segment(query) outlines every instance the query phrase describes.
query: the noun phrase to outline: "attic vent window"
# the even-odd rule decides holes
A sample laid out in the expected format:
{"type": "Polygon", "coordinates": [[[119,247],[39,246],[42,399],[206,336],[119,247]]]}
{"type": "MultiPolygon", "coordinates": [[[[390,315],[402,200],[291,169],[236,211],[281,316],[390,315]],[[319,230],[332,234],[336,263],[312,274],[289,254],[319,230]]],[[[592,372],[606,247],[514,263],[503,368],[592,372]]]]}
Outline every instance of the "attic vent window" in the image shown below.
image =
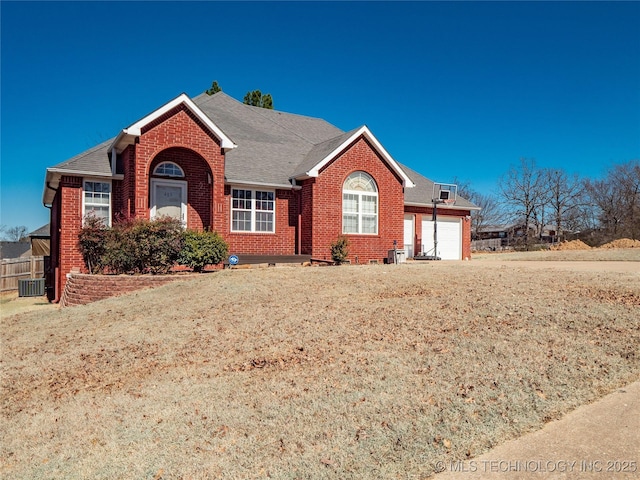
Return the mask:
{"type": "Polygon", "coordinates": [[[154,175],[163,176],[182,178],[185,176],[183,170],[176,164],[172,162],[163,162],[156,167],[154,171],[154,175]]]}

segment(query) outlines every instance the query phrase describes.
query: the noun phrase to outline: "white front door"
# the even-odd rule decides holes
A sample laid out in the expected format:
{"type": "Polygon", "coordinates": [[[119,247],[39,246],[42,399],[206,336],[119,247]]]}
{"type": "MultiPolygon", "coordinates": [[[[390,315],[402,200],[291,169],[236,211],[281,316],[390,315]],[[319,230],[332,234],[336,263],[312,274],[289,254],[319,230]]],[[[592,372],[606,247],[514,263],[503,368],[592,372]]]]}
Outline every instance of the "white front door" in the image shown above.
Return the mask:
{"type": "Polygon", "coordinates": [[[182,181],[151,179],[151,218],[166,216],[172,217],[178,219],[186,225],[186,182],[182,181]]]}
{"type": "Polygon", "coordinates": [[[412,258],[414,255],[414,228],[415,216],[411,214],[404,214],[404,247],[406,258],[412,258]]]}
{"type": "Polygon", "coordinates": [[[438,253],[434,252],[434,222],[430,220],[423,220],[422,225],[422,248],[426,255],[432,255],[440,257],[443,260],[462,260],[462,226],[460,218],[452,217],[440,217],[438,214],[437,221],[437,231],[438,253]]]}

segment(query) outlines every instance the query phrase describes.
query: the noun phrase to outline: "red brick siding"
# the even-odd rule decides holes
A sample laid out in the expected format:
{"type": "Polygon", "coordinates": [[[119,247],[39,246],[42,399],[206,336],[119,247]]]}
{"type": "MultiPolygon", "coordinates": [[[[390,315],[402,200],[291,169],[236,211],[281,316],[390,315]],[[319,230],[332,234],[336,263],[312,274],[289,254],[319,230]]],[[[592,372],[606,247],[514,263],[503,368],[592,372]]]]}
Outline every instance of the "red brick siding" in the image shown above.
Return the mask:
{"type": "MultiPolygon", "coordinates": [[[[136,183],[135,178],[135,150],[134,146],[127,146],[120,155],[122,166],[122,171],[124,178],[118,188],[117,193],[122,198],[114,198],[114,220],[120,217],[127,218],[135,216],[135,204],[136,194],[135,187],[136,183]]],[[[114,194],[116,194],[116,190],[114,187],[114,194]]]]}
{"type": "Polygon", "coordinates": [[[135,174],[135,192],[133,200],[133,211],[136,218],[149,218],[150,211],[149,200],[150,173],[157,157],[174,161],[170,154],[177,154],[176,162],[182,166],[188,176],[188,200],[195,202],[188,208],[187,226],[191,228],[210,227],[221,232],[226,220],[218,212],[224,202],[224,154],[220,147],[219,140],[212,136],[200,121],[185,106],[179,105],[145,128],[135,146],[134,170],[135,174]],[[212,186],[209,185],[206,173],[212,173],[212,186]],[[204,200],[205,192],[209,192],[208,199],[204,200]]]}
{"type": "Polygon", "coordinates": [[[77,245],[78,237],[79,232],[82,226],[82,197],[83,179],[80,177],[62,176],[56,196],[60,196],[60,203],[59,218],[52,222],[52,224],[58,223],[60,231],[59,236],[59,243],[57,247],[58,253],[58,293],[63,291],[66,281],[66,274],[70,272],[72,268],[77,267],[84,269],[84,263],[80,252],[77,245]]]}
{"type": "Polygon", "coordinates": [[[356,171],[364,171],[373,177],[378,187],[378,235],[347,235],[350,244],[348,259],[353,263],[367,263],[371,260],[376,260],[382,263],[387,256],[387,251],[393,248],[393,241],[397,239],[398,245],[403,245],[403,217],[404,207],[403,188],[401,180],[362,136],[322,170],[312,186],[313,203],[312,210],[312,255],[316,258],[331,259],[330,245],[342,232],[342,190],[344,182],[349,175],[356,171]]]}
{"type": "MultiPolygon", "coordinates": [[[[225,224],[217,231],[223,235],[229,246],[230,253],[287,255],[296,254],[296,243],[298,208],[298,195],[296,191],[275,189],[275,233],[240,233],[231,231],[231,191],[234,186],[226,185],[224,192],[225,199],[222,210],[218,215],[225,218],[225,224]]],[[[263,190],[272,190],[264,186],[263,190]]],[[[237,187],[251,189],[252,188],[251,187],[237,187]]]]}

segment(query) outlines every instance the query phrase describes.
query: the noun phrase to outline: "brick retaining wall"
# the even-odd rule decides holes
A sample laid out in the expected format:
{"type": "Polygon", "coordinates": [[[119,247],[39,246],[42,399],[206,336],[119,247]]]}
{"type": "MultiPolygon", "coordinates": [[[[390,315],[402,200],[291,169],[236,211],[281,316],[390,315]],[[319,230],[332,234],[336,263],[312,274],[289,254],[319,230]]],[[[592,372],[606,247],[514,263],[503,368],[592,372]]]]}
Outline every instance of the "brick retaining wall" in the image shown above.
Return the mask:
{"type": "Polygon", "coordinates": [[[188,279],[192,274],[168,275],[94,275],[71,273],[68,277],[60,303],[62,307],[86,304],[100,300],[143,289],[157,287],[178,280],[188,279]]]}

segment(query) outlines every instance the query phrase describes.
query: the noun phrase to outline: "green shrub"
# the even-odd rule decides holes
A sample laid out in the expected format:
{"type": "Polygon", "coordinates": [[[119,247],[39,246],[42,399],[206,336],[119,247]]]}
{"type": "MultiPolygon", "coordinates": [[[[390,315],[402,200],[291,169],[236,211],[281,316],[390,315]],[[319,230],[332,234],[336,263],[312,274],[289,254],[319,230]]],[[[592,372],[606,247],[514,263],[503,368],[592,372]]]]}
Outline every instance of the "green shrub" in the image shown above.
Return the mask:
{"type": "Polygon", "coordinates": [[[109,234],[109,230],[102,219],[97,217],[93,212],[86,215],[84,219],[83,225],[78,236],[78,247],[82,255],[85,264],[90,274],[101,273],[104,267],[103,262],[103,258],[106,248],[107,238],[109,234]]]}
{"type": "Polygon", "coordinates": [[[106,268],[113,273],[167,273],[177,261],[179,254],[183,247],[183,233],[181,221],[168,217],[162,217],[152,221],[141,219],[125,220],[117,223],[109,232],[103,257],[102,262],[106,268]]]}
{"type": "Polygon", "coordinates": [[[179,255],[178,260],[178,264],[189,266],[196,272],[201,272],[206,265],[214,265],[220,263],[227,256],[228,250],[228,245],[217,232],[201,231],[203,232],[188,230],[183,233],[184,244],[183,248],[179,255]]]}
{"type": "Polygon", "coordinates": [[[332,260],[338,265],[343,263],[346,259],[348,255],[348,249],[349,243],[347,237],[340,235],[336,241],[331,244],[331,252],[332,260]]]}

